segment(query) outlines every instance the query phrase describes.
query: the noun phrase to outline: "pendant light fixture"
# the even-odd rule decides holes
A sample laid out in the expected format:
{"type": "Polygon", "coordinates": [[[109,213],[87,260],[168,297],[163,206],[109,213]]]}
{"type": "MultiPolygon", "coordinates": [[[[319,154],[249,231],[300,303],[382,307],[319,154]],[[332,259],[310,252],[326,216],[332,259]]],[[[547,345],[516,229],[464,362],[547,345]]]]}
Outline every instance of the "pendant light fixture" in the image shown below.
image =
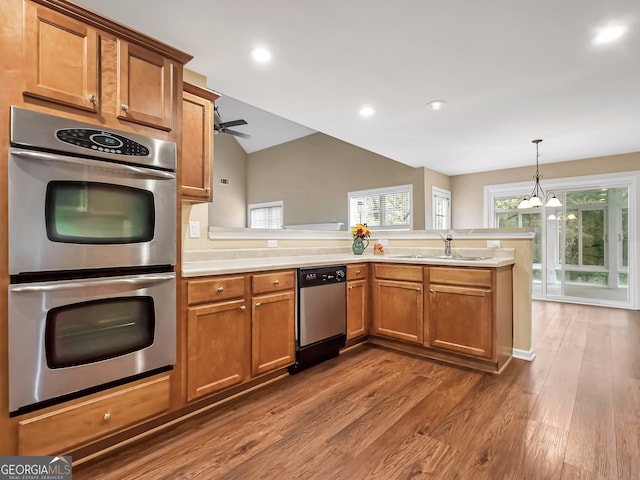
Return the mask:
{"type": "Polygon", "coordinates": [[[553,192],[546,195],[540,184],[540,178],[543,178],[539,173],[539,144],[544,140],[540,139],[536,139],[531,142],[536,144],[536,172],[534,177],[535,181],[534,187],[531,195],[525,196],[518,206],[518,209],[525,209],[542,206],[546,200],[546,207],[560,207],[563,205],[553,192]]]}

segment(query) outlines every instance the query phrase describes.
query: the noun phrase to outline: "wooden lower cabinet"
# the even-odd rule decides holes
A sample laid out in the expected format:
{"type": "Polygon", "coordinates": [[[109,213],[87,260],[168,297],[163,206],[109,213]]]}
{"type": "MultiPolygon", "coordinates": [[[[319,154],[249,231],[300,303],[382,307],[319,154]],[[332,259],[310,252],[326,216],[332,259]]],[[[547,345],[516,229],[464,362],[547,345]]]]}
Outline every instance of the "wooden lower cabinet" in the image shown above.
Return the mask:
{"type": "Polygon", "coordinates": [[[187,400],[191,401],[240,383],[247,379],[247,357],[250,322],[249,312],[244,299],[216,303],[199,307],[188,308],[187,325],[187,400]]]}
{"type": "Polygon", "coordinates": [[[252,359],[251,366],[252,375],[255,376],[272,371],[278,368],[287,366],[295,362],[295,339],[294,335],[295,309],[295,299],[293,290],[282,293],[268,294],[252,298],[252,342],[251,355],[252,359]]]}
{"type": "Polygon", "coordinates": [[[426,275],[429,286],[428,309],[425,321],[426,326],[425,345],[438,350],[462,354],[490,362],[491,370],[499,370],[512,355],[512,272],[510,267],[485,269],[475,268],[430,267],[426,275]]]}
{"type": "Polygon", "coordinates": [[[247,382],[254,377],[265,374],[294,363],[295,359],[295,273],[292,269],[262,273],[213,276],[187,280],[187,401],[193,401],[247,382]]]}
{"type": "Polygon", "coordinates": [[[369,295],[368,264],[354,264],[352,265],[347,265],[347,329],[346,336],[347,341],[366,336],[369,332],[369,295]]]}
{"type": "Polygon", "coordinates": [[[478,288],[431,284],[430,287],[428,337],[428,342],[430,346],[487,358],[492,358],[492,335],[493,331],[491,315],[492,311],[492,291],[478,288]]]}
{"type": "Polygon", "coordinates": [[[374,269],[373,292],[373,333],[414,343],[423,344],[423,267],[399,265],[387,265],[375,264],[374,269]]]}
{"type": "Polygon", "coordinates": [[[50,455],[66,453],[77,447],[103,438],[125,428],[130,427],[161,414],[169,409],[169,390],[170,386],[169,375],[138,383],[114,392],[105,394],[65,407],[53,410],[18,422],[18,455],[50,455]]]}

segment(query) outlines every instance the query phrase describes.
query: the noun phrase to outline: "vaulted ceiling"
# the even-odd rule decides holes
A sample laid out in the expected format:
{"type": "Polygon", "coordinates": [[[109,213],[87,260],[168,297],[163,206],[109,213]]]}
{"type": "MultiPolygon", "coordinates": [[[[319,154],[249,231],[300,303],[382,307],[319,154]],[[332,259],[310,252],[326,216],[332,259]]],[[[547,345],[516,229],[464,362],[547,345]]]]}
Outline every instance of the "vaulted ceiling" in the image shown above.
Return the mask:
{"type": "MultiPolygon", "coordinates": [[[[535,162],[535,147],[530,141],[541,137],[540,164],[640,151],[640,3],[636,0],[543,0],[525,2],[509,0],[466,1],[460,0],[337,0],[307,1],[295,0],[247,1],[187,0],[182,2],[149,0],[81,0],[77,2],[195,56],[187,67],[207,77],[209,87],[230,98],[220,103],[224,119],[235,119],[234,103],[251,106],[305,127],[300,134],[316,130],[411,166],[422,166],[451,175],[531,165],[535,162]],[[619,24],[624,31],[616,42],[598,44],[593,41],[600,28],[619,24]],[[268,63],[256,63],[250,52],[261,45],[272,53],[268,63]],[[433,100],[446,100],[445,109],[431,110],[426,105],[433,100]],[[376,113],[364,118],[359,112],[366,105],[376,113]]],[[[263,121],[250,122],[238,129],[257,136],[263,121]]],[[[273,131],[259,148],[279,142],[278,133],[273,131]]]]}

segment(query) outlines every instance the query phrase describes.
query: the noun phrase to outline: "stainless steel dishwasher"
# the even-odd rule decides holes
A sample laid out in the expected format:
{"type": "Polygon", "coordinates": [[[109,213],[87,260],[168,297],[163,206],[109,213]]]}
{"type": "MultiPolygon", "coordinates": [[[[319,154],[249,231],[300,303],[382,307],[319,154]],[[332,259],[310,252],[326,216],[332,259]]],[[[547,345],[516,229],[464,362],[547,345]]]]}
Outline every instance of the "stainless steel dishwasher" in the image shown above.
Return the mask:
{"type": "Polygon", "coordinates": [[[298,269],[297,283],[298,287],[298,306],[296,326],[296,363],[289,368],[290,373],[294,374],[302,370],[337,356],[346,343],[346,266],[342,265],[298,269]]]}

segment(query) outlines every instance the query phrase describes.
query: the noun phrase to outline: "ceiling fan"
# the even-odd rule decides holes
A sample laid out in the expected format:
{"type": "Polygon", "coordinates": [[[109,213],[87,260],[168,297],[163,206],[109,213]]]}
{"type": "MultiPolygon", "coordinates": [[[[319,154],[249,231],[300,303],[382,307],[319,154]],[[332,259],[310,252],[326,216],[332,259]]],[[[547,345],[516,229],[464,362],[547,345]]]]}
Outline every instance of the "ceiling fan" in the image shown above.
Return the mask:
{"type": "Polygon", "coordinates": [[[227,133],[234,136],[242,138],[251,138],[252,135],[241,132],[234,130],[228,128],[242,125],[247,125],[247,121],[243,119],[234,120],[225,122],[222,121],[219,111],[219,107],[216,106],[214,110],[214,129],[215,133],[227,133]]]}

